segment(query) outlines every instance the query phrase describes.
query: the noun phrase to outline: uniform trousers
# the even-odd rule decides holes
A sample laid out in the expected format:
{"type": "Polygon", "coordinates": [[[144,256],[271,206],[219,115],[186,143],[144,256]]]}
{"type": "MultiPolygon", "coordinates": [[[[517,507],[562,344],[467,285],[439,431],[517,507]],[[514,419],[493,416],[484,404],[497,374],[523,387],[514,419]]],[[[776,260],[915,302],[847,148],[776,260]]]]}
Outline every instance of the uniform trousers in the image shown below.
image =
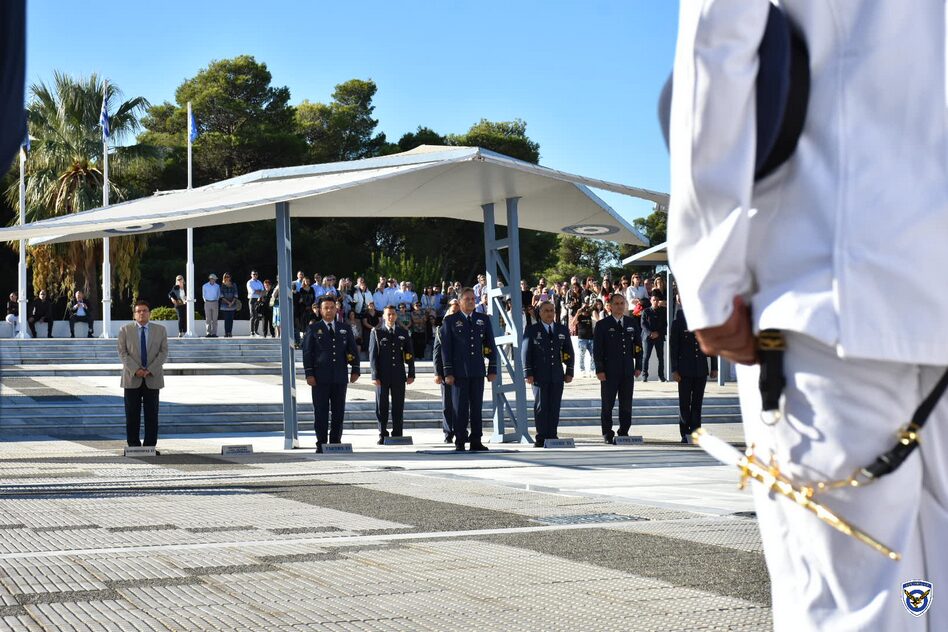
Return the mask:
{"type": "Polygon", "coordinates": [[[679,425],[682,439],[701,427],[702,404],[707,382],[707,377],[698,377],[682,376],[678,384],[679,410],[679,425]]]}
{"type": "Polygon", "coordinates": [[[536,434],[536,439],[540,441],[557,437],[557,432],[562,396],[565,382],[561,379],[555,381],[539,383],[535,382],[533,386],[534,404],[534,414],[536,434]]]}
{"type": "Polygon", "coordinates": [[[327,443],[340,443],[342,438],[347,382],[331,382],[317,381],[316,385],[312,387],[312,395],[314,407],[315,431],[317,438],[317,443],[321,445],[327,443]],[[330,409],[331,411],[331,424],[330,421],[330,409]]]}
{"type": "Polygon", "coordinates": [[[379,435],[384,438],[389,435],[387,428],[389,413],[389,399],[391,399],[392,436],[399,437],[403,435],[403,413],[406,387],[406,383],[401,381],[387,382],[383,380],[380,385],[376,387],[376,414],[378,423],[379,435]]]}
{"type": "Polygon", "coordinates": [[[127,446],[155,446],[157,442],[159,407],[159,389],[149,389],[144,383],[138,388],[124,388],[124,402],[126,418],[127,446]],[[144,443],[140,437],[142,414],[144,408],[144,443]]]}
{"type": "Polygon", "coordinates": [[[452,388],[452,401],[454,408],[454,429],[456,446],[462,446],[469,438],[471,445],[482,443],[482,409],[485,377],[460,378],[455,377],[455,382],[452,388]],[[470,425],[470,432],[467,431],[470,425]]]}
{"type": "Polygon", "coordinates": [[[627,435],[631,426],[633,392],[634,388],[634,380],[632,376],[623,379],[617,378],[610,378],[607,374],[607,379],[600,383],[602,404],[601,409],[601,427],[603,436],[613,436],[612,425],[613,411],[617,396],[619,404],[619,436],[627,435]]]}
{"type": "MultiPolygon", "coordinates": [[[[903,555],[902,561],[892,561],[862,543],[835,530],[788,499],[771,496],[762,485],[751,483],[772,587],[773,615],[776,630],[945,630],[945,616],[936,603],[922,617],[913,617],[901,603],[903,582],[919,579],[948,587],[948,548],[943,541],[948,529],[948,402],[943,396],[921,432],[920,448],[898,469],[864,488],[843,488],[817,494],[818,499],[843,518],[903,555]]],[[[771,427],[760,421],[759,367],[738,366],[739,389],[746,440],[765,461],[774,453],[780,469],[797,482],[846,479],[858,467],[864,467],[895,445],[897,434],[946,369],[874,360],[840,359],[834,349],[804,335],[789,332],[786,336],[785,368],[786,380],[784,418],[771,427]]]]}
{"type": "Polygon", "coordinates": [[[445,435],[454,434],[454,418],[452,396],[453,387],[447,385],[442,382],[440,386],[441,387],[442,407],[442,428],[445,435]]]}

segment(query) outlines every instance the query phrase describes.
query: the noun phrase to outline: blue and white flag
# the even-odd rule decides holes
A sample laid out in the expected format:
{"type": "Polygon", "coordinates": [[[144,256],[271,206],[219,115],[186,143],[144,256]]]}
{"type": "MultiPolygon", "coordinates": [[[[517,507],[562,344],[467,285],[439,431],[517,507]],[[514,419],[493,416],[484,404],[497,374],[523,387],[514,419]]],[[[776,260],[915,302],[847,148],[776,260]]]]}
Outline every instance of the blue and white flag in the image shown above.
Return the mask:
{"type": "Polygon", "coordinates": [[[103,137],[104,141],[110,137],[110,129],[109,124],[107,96],[108,95],[104,94],[102,104],[99,121],[102,128],[103,137]]]}
{"type": "Polygon", "coordinates": [[[192,143],[198,136],[198,130],[193,112],[189,113],[189,125],[188,123],[189,131],[189,139],[192,143]]]}

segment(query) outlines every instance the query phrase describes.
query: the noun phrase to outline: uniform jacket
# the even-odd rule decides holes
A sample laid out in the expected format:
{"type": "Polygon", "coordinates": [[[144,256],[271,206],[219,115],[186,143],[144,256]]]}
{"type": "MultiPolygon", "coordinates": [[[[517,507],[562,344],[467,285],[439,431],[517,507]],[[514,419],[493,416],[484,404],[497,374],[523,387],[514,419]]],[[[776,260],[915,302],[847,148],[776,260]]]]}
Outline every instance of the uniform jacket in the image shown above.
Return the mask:
{"type": "Polygon", "coordinates": [[[701,350],[693,331],[689,330],[683,310],[679,309],[672,324],[670,343],[670,364],[672,372],[677,372],[684,377],[707,377],[709,373],[709,360],[710,358],[710,370],[717,371],[717,356],[708,357],[701,350]]]}
{"type": "Polygon", "coordinates": [[[610,315],[599,320],[595,325],[593,353],[596,373],[605,373],[608,380],[634,379],[634,371],[642,369],[641,326],[632,318],[624,316],[617,320],[610,315]]]}
{"type": "Polygon", "coordinates": [[[407,330],[396,324],[391,331],[383,324],[371,330],[369,346],[369,361],[373,380],[379,380],[385,383],[399,382],[404,383],[408,378],[415,378],[415,361],[411,337],[407,330]]]}
{"type": "Polygon", "coordinates": [[[444,376],[444,363],[441,348],[442,350],[441,337],[441,327],[435,328],[432,354],[434,371],[436,376],[443,378],[444,376]]]}
{"type": "Polygon", "coordinates": [[[476,312],[471,315],[473,324],[469,323],[462,311],[444,318],[441,329],[441,347],[444,375],[461,378],[478,377],[497,373],[497,354],[491,324],[486,315],[476,312]],[[486,372],[484,362],[486,357],[488,364],[486,372]]]}
{"type": "Polygon", "coordinates": [[[525,377],[533,377],[535,382],[546,383],[557,381],[563,381],[564,376],[574,376],[574,355],[568,327],[554,321],[552,335],[547,333],[545,324],[541,322],[527,327],[524,334],[521,353],[523,360],[525,377]]]}
{"type": "Polygon", "coordinates": [[[331,334],[325,322],[321,319],[310,324],[304,337],[302,348],[303,360],[306,377],[315,377],[318,383],[348,383],[350,371],[354,374],[360,374],[358,353],[353,335],[348,326],[334,321],[335,333],[331,334]]]}
{"type": "Polygon", "coordinates": [[[643,312],[641,316],[640,323],[642,331],[642,337],[643,341],[649,338],[649,334],[656,331],[659,335],[655,341],[664,341],[667,333],[667,309],[664,307],[653,308],[648,306],[643,312]]]}
{"type": "Polygon", "coordinates": [[[835,347],[841,356],[936,365],[948,365],[948,292],[935,290],[948,266],[948,194],[948,116],[946,112],[946,6],[944,1],[916,2],[781,0],[780,6],[800,29],[809,49],[811,82],[805,124],[795,153],[776,171],[754,185],[757,53],[771,2],[756,0],[712,0],[681,3],[670,122],[671,178],[668,237],[670,259],[692,329],[721,325],[731,314],[733,296],[742,295],[752,304],[754,326],[802,332],[835,347]],[[873,288],[896,288],[904,295],[914,297],[910,328],[902,310],[882,309],[873,288]],[[891,266],[879,257],[888,252],[902,253],[906,266],[891,266]]]}
{"type": "Polygon", "coordinates": [[[148,389],[160,389],[164,387],[163,370],[163,365],[167,358],[168,354],[167,332],[163,326],[152,322],[148,323],[147,344],[147,370],[153,374],[145,378],[135,377],[135,372],[142,368],[140,336],[138,324],[133,322],[121,327],[118,336],[118,353],[123,366],[121,381],[121,387],[131,389],[139,388],[142,384],[143,378],[148,389]]]}

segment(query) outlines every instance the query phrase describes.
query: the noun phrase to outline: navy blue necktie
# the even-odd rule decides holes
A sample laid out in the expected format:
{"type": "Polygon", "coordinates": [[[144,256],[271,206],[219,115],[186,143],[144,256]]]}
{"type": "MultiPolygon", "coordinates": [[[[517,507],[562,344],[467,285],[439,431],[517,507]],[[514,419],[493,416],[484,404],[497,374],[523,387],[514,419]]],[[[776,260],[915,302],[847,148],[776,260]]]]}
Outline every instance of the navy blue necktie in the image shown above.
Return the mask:
{"type": "Polygon", "coordinates": [[[141,359],[141,363],[143,368],[147,368],[147,353],[146,332],[145,328],[141,326],[140,331],[140,339],[141,359]]]}

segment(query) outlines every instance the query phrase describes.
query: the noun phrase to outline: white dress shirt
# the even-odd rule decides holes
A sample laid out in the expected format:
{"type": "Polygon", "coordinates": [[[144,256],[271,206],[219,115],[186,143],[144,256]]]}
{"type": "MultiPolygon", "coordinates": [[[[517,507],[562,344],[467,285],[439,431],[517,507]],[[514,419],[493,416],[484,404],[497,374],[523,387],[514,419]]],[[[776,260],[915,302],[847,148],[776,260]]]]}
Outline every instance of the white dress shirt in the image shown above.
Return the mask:
{"type": "Polygon", "coordinates": [[[760,0],[709,0],[681,3],[670,130],[671,159],[671,196],[668,222],[669,254],[692,329],[721,325],[731,315],[733,296],[742,295],[752,305],[754,326],[803,332],[837,349],[839,356],[939,365],[948,364],[948,292],[941,290],[943,270],[948,270],[948,122],[946,82],[946,6],[944,2],[822,2],[783,0],[780,5],[803,32],[809,49],[811,82],[806,122],[795,154],[774,173],[754,185],[756,54],[771,3],[760,0]],[[907,301],[903,310],[880,306],[877,288],[892,288],[907,301]]]}

